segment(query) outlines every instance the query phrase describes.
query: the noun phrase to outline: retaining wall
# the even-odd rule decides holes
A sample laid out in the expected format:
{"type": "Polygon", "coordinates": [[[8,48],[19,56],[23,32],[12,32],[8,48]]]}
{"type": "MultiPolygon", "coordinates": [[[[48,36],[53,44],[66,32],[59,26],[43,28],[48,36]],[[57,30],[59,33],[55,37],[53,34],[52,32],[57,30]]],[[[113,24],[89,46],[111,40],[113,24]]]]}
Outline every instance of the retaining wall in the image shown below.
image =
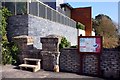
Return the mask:
{"type": "Polygon", "coordinates": [[[76,45],[77,43],[77,29],[72,27],[61,24],[60,24],[56,22],[49,21],[49,20],[34,16],[30,15],[27,17],[29,17],[28,26],[29,26],[28,31],[28,36],[32,36],[34,41],[34,46],[38,48],[41,48],[42,44],[40,42],[40,37],[44,37],[52,34],[61,36],[65,36],[67,39],[67,40],[71,42],[71,45],[76,45]]]}
{"type": "Polygon", "coordinates": [[[34,44],[33,44],[35,48],[41,49],[42,48],[42,44],[40,42],[40,37],[44,37],[48,35],[52,35],[53,34],[61,36],[65,36],[68,40],[69,41],[71,42],[71,45],[76,45],[77,43],[77,29],[72,27],[57,23],[58,22],[53,22],[49,20],[41,18],[42,17],[38,17],[31,15],[17,15],[10,17],[8,21],[9,23],[8,28],[7,26],[9,41],[11,41],[12,37],[17,36],[23,35],[27,35],[33,37],[34,44]]]}

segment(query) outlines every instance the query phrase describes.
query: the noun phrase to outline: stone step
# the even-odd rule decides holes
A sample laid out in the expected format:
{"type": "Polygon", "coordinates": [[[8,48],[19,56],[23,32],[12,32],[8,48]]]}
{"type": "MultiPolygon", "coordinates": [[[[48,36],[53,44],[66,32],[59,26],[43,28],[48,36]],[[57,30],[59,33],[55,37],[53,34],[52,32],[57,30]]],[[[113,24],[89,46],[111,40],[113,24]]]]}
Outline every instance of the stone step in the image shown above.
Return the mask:
{"type": "Polygon", "coordinates": [[[40,70],[40,66],[36,65],[23,64],[19,65],[20,69],[24,68],[22,67],[28,68],[32,68],[34,73],[35,72],[36,72],[40,70]]]}
{"type": "Polygon", "coordinates": [[[37,59],[29,58],[25,58],[22,60],[33,61],[41,61],[41,59],[37,59]]]}
{"type": "Polygon", "coordinates": [[[24,67],[35,68],[39,66],[37,65],[32,65],[26,64],[22,64],[18,66],[20,67],[24,67]]]}

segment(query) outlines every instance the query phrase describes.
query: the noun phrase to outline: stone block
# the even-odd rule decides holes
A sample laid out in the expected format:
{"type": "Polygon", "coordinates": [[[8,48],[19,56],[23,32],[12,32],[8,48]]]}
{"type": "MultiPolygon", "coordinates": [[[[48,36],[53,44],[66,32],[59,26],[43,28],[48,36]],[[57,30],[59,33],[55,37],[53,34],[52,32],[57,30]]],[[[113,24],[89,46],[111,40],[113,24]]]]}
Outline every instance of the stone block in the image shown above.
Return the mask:
{"type": "Polygon", "coordinates": [[[24,35],[22,35],[20,36],[13,37],[13,40],[16,44],[17,42],[18,48],[19,46],[20,51],[24,51],[29,49],[31,45],[33,49],[33,41],[32,37],[24,35]]]}
{"type": "Polygon", "coordinates": [[[59,65],[59,58],[60,52],[55,52],[45,51],[41,51],[42,58],[43,60],[42,59],[43,63],[42,61],[42,66],[44,70],[49,70],[53,71],[54,70],[54,66],[57,65],[59,65]]]}
{"type": "Polygon", "coordinates": [[[50,36],[43,37],[41,38],[42,48],[43,51],[55,51],[59,52],[59,44],[61,40],[61,37],[56,35],[48,35],[50,36]]]}

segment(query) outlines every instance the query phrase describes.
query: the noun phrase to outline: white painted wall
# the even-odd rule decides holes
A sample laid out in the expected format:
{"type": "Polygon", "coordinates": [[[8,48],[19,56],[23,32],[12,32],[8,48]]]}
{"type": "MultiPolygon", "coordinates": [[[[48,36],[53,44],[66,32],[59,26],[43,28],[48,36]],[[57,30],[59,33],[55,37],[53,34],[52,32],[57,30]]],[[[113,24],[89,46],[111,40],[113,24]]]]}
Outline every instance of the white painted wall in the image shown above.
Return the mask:
{"type": "Polygon", "coordinates": [[[93,30],[92,32],[92,36],[95,36],[95,32],[93,30]]]}
{"type": "MultiPolygon", "coordinates": [[[[79,29],[79,35],[82,34],[82,36],[85,36],[85,30],[83,30],[79,29]]],[[[95,32],[93,30],[92,32],[92,36],[95,36],[95,32]]]]}
{"type": "Polygon", "coordinates": [[[56,6],[59,7],[61,6],[59,5],[64,3],[64,0],[56,0],[56,6]]]}

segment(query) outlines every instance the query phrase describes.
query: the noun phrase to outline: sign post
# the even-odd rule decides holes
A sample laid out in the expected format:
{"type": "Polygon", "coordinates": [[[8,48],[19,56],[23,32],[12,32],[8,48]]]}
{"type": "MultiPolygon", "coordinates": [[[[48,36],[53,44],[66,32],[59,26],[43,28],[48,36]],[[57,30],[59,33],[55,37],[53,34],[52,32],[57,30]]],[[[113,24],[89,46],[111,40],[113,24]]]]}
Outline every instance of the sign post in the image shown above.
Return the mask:
{"type": "Polygon", "coordinates": [[[81,74],[90,74],[91,72],[91,75],[95,74],[96,75],[100,75],[100,55],[102,52],[102,37],[100,36],[78,36],[78,52],[80,53],[81,59],[80,58],[81,62],[80,64],[81,66],[81,72],[80,70],[81,74]]]}

